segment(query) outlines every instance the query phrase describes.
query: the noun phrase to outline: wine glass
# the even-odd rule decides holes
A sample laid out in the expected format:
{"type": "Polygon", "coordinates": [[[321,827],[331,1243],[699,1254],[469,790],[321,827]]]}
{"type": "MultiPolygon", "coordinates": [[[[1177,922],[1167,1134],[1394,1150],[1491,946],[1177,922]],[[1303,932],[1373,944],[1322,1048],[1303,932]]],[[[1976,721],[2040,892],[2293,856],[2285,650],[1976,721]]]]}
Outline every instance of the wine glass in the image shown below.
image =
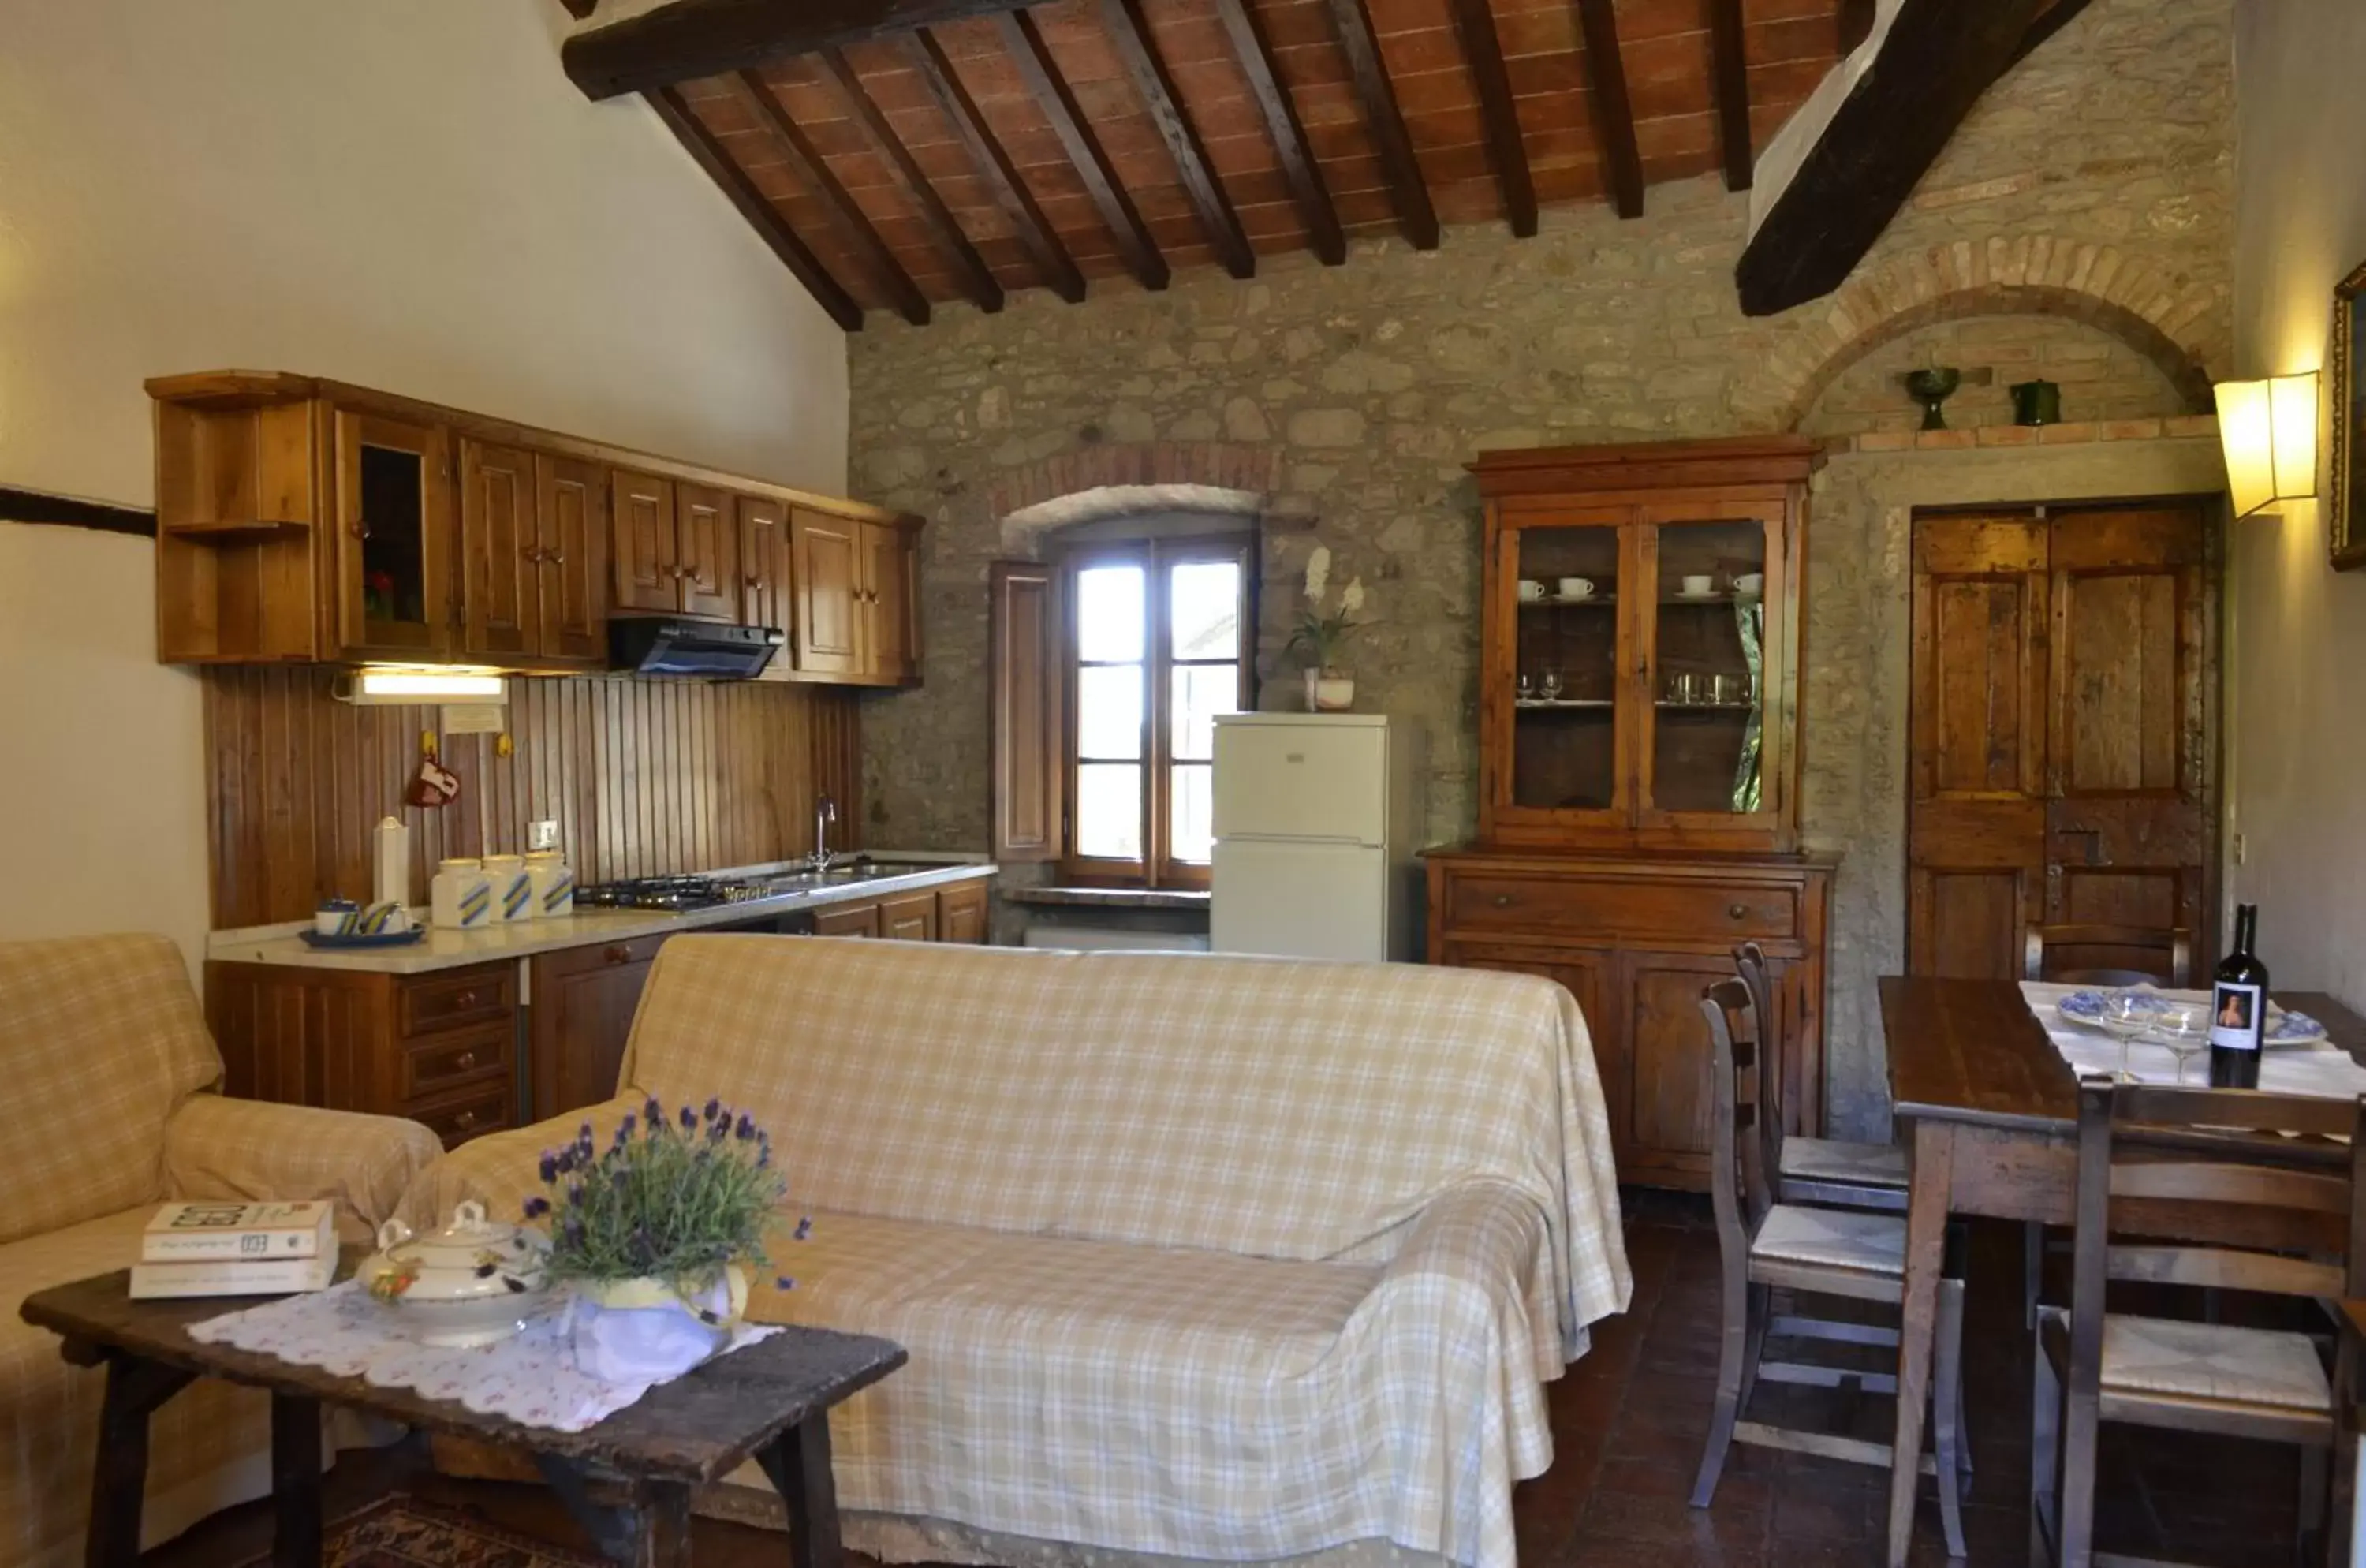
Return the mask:
{"type": "Polygon", "coordinates": [[[1515,677],[1515,698],[1524,703],[1531,698],[1532,685],[1530,677],[1526,671],[1519,671],[1515,677]]]}
{"type": "Polygon", "coordinates": [[[2115,1081],[2133,1084],[2138,1081],[2128,1064],[2130,1043],[2151,1029],[2158,1017],[2158,1002],[2152,993],[2124,988],[2106,992],[2098,1021],[2101,1027],[2119,1043],[2119,1064],[2115,1081]]]}
{"type": "Polygon", "coordinates": [[[2171,1001],[2161,1007],[2153,1019],[2151,1035],[2174,1054],[2177,1061],[2177,1086],[2184,1087],[2187,1060],[2209,1043],[2211,1019],[2205,1003],[2171,1001]]]}
{"type": "Polygon", "coordinates": [[[1541,676],[1539,686],[1540,694],[1547,701],[1557,701],[1562,694],[1562,681],[1558,670],[1547,670],[1541,676]]]}

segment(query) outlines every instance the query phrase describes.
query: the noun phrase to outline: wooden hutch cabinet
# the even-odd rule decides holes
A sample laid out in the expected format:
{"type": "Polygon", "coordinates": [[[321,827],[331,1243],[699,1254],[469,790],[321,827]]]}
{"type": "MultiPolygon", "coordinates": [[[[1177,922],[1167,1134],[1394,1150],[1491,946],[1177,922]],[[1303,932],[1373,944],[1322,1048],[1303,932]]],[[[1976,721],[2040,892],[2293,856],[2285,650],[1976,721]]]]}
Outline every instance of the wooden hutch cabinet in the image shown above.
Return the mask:
{"type": "Polygon", "coordinates": [[[1488,454],[1473,467],[1485,504],[1478,841],[1428,855],[1430,955],[1434,963],[1536,973],[1568,986],[1585,1014],[1601,1072],[1622,1179],[1692,1189],[1707,1185],[1711,1107],[1708,1035],[1697,1004],[1706,985],[1732,974],[1733,945],[1754,939],[1768,953],[1777,1016],[1770,1021],[1797,1133],[1820,1131],[1825,930],[1831,864],[1797,854],[1799,601],[1808,483],[1820,450],[1811,440],[1770,437],[1488,454]]]}

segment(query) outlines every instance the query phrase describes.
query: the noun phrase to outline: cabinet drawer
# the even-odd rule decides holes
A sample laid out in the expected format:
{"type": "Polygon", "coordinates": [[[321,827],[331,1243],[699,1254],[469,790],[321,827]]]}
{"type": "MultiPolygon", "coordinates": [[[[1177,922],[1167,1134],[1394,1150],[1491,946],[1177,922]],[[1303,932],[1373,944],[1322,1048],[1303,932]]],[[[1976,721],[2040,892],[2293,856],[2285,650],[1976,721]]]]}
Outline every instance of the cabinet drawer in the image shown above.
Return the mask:
{"type": "Polygon", "coordinates": [[[1786,886],[1733,886],[1498,874],[1451,877],[1445,917],[1449,929],[1558,931],[1594,934],[1607,933],[1722,942],[1744,939],[1787,940],[1797,932],[1798,912],[1797,891],[1786,886]]]}
{"type": "Polygon", "coordinates": [[[514,974],[512,965],[498,964],[406,981],[400,987],[399,1027],[402,1036],[412,1037],[476,1023],[506,1020],[514,1009],[514,974]]]}
{"type": "Polygon", "coordinates": [[[508,1021],[460,1033],[410,1042],[403,1046],[399,1070],[399,1098],[406,1102],[439,1096],[451,1089],[485,1077],[505,1082],[510,1074],[513,1030],[508,1021]]]}
{"type": "Polygon", "coordinates": [[[433,1130],[448,1150],[472,1138],[511,1126],[511,1085],[506,1081],[494,1081],[468,1093],[437,1100],[434,1104],[409,1107],[404,1114],[433,1130]]]}

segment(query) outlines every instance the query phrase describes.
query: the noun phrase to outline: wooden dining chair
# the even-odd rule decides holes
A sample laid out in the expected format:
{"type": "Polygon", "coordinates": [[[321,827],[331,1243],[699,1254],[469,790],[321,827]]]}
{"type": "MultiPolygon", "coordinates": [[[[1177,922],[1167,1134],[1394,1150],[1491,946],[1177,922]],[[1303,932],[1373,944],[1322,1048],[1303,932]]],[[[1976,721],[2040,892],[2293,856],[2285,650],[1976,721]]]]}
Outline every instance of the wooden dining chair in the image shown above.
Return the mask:
{"type": "MultiPolygon", "coordinates": [[[[1902,1213],[1908,1205],[1908,1168],[1905,1150],[1895,1145],[1788,1135],[1783,1099],[1784,1084],[1780,1062],[1770,1062],[1762,1076],[1761,1102],[1763,1107],[1761,1135],[1772,1148],[1772,1162],[1779,1179],[1777,1201],[1819,1203],[1902,1213]]],[[[1775,1017],[1765,956],[1757,942],[1746,942],[1733,949],[1737,974],[1747,988],[1762,1029],[1775,1017]]]]}
{"type": "Polygon", "coordinates": [[[2094,986],[2128,986],[2147,983],[2184,989],[2193,982],[2191,932],[2184,929],[2090,923],[2030,926],[2024,942],[2024,980],[2094,986]],[[2101,956],[2139,959],[2142,966],[2099,966],[2079,961],[2101,956]]]}
{"type": "MultiPolygon", "coordinates": [[[[2129,986],[2148,984],[2183,989],[2192,983],[2191,932],[2184,929],[2088,923],[2031,926],[2024,943],[2024,980],[2090,986],[2129,986]],[[2080,956],[2137,957],[2146,961],[2144,968],[2079,965],[2080,956]]],[[[2026,1323],[2034,1329],[2037,1321],[2047,1247],[2046,1226],[2032,1221],[2024,1228],[2024,1300],[2026,1323]]]]}
{"type": "Polygon", "coordinates": [[[2366,1213],[2357,1201],[2366,1180],[2366,1096],[2354,1100],[2240,1091],[2120,1086],[2099,1075],[2080,1082],[2073,1292],[2069,1307],[2044,1309],[2034,1362],[2031,1562],[2073,1568],[2130,1561],[2092,1551],[2098,1424],[2107,1420],[2300,1444],[2304,1528],[2322,1520],[2328,1456],[2339,1439],[2338,1389],[2348,1386],[2349,1343],[2342,1341],[2340,1376],[2330,1378],[2316,1338],[2305,1333],[2125,1314],[2108,1310],[2106,1290],[2116,1280],[2317,1300],[2357,1298],[2366,1287],[2366,1213]],[[2349,1148],[2289,1135],[2348,1136],[2349,1148]]]}
{"type": "MultiPolygon", "coordinates": [[[[1774,1293],[1848,1298],[1902,1306],[1907,1234],[1903,1216],[1776,1201],[1779,1179],[1763,1130],[1771,1121],[1763,1085],[1774,1076],[1763,1049],[1759,1015],[1749,986],[1735,978],[1707,987],[1701,1003],[1712,1041],[1714,1105],[1711,1181],[1721,1261],[1722,1326],[1718,1389],[1691,1505],[1709,1506],[1732,1443],[1741,1442],[1892,1469],[1893,1445],[1833,1432],[1788,1427],[1744,1418],[1753,1392],[1762,1382],[1837,1387],[1853,1382],[1866,1393],[1897,1393],[1896,1373],[1764,1358],[1769,1338],[1896,1348],[1900,1339],[1896,1326],[1777,1314],[1774,1293]]],[[[1960,1277],[1942,1280],[1938,1299],[1930,1426],[1935,1452],[1916,1461],[1935,1477],[1949,1553],[1963,1557],[1961,1349],[1963,1288],[1960,1277]]]]}

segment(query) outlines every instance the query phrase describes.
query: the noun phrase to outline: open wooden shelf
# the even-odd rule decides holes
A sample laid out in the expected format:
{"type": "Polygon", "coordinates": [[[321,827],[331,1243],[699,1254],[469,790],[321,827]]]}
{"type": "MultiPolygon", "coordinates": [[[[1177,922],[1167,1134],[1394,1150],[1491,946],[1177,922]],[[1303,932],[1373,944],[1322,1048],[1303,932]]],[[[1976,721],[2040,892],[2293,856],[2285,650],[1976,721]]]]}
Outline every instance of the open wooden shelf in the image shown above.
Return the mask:
{"type": "Polygon", "coordinates": [[[163,534],[196,544],[229,547],[260,542],[306,533],[310,525],[303,522],[276,520],[222,520],[171,524],[162,526],[163,534]]]}

